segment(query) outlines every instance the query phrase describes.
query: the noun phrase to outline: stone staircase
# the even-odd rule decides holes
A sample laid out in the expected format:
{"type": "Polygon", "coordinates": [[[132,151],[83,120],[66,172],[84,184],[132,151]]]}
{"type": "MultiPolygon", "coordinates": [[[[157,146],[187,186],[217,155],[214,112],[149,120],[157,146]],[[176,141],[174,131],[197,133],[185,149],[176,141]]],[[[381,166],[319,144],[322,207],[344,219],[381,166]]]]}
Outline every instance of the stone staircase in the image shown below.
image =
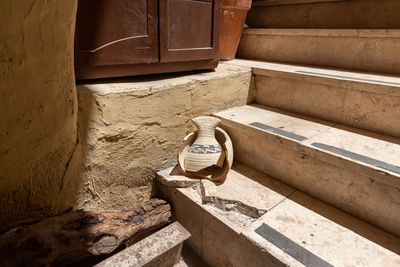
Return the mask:
{"type": "Polygon", "coordinates": [[[398,266],[400,262],[400,238],[334,207],[240,162],[236,161],[224,184],[217,185],[205,180],[194,180],[190,186],[172,167],[157,173],[159,194],[171,201],[176,219],[192,234],[184,245],[204,261],[199,266],[366,266],[398,266]]]}
{"type": "Polygon", "coordinates": [[[380,139],[378,135],[365,135],[355,129],[317,120],[291,113],[258,105],[248,105],[217,113],[217,117],[221,118],[223,127],[232,138],[235,149],[235,156],[237,160],[246,164],[315,197],[357,216],[395,234],[400,235],[400,191],[400,145],[395,143],[380,139]]]}
{"type": "Polygon", "coordinates": [[[361,72],[336,70],[314,67],[309,67],[249,60],[235,60],[228,63],[249,66],[253,69],[253,73],[256,89],[255,94],[256,102],[260,104],[343,124],[400,138],[400,128],[397,121],[400,116],[400,77],[374,74],[368,74],[361,72]]]}
{"type": "Polygon", "coordinates": [[[237,55],[241,58],[246,58],[288,63],[334,68],[355,70],[395,74],[400,74],[400,30],[398,29],[283,29],[251,28],[244,30],[237,55]]]}
{"type": "MultiPolygon", "coordinates": [[[[255,1],[256,8],[249,13],[249,22],[259,21],[262,28],[251,28],[244,31],[239,50],[240,59],[227,62],[233,65],[251,67],[253,75],[252,103],[215,113],[232,139],[235,155],[235,163],[224,184],[216,185],[208,181],[191,180],[183,177],[172,167],[156,174],[160,194],[170,199],[174,206],[176,217],[193,236],[185,244],[211,266],[400,266],[400,76],[400,32],[384,15],[394,14],[387,7],[400,8],[396,2],[385,0],[377,10],[368,9],[371,0],[358,1],[371,13],[379,14],[375,30],[367,23],[363,27],[347,19],[343,23],[338,20],[334,21],[326,28],[313,12],[329,5],[333,8],[349,5],[353,8],[357,1],[341,1],[289,0],[272,0],[268,1],[255,1]],[[282,26],[291,25],[287,29],[279,27],[279,20],[260,21],[261,14],[272,8],[276,17],[278,11],[287,12],[292,2],[296,4],[298,12],[310,6],[309,20],[282,19],[282,26]],[[295,29],[297,25],[309,25],[303,29],[295,29]],[[274,29],[268,29],[267,23],[274,25],[274,29]],[[345,28],[353,25],[356,29],[345,28]],[[257,21],[251,16],[259,16],[257,21]],[[310,27],[312,21],[316,29],[310,27]]],[[[354,18],[363,16],[355,13],[354,18]]]]}

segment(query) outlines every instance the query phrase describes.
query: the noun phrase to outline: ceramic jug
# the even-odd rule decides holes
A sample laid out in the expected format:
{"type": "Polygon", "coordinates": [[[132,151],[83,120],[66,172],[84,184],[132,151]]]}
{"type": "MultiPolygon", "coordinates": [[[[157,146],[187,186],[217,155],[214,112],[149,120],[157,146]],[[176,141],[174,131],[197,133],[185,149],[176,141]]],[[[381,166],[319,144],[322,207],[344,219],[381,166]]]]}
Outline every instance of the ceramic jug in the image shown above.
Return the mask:
{"type": "Polygon", "coordinates": [[[222,167],[225,157],[225,153],[215,137],[215,130],[220,122],[218,118],[207,116],[202,116],[191,119],[198,129],[198,134],[197,138],[193,144],[189,148],[186,155],[184,164],[186,171],[195,172],[202,170],[209,167],[215,166],[222,167]]]}

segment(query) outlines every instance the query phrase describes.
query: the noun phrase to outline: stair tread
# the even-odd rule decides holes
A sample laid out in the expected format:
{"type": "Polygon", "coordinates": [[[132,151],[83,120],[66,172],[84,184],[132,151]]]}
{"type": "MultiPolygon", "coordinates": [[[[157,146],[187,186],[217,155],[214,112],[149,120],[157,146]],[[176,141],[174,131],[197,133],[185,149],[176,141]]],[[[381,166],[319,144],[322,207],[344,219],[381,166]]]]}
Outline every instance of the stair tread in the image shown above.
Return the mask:
{"type": "Polygon", "coordinates": [[[396,38],[400,37],[400,29],[327,29],[287,28],[247,28],[243,30],[243,34],[272,35],[293,35],[300,36],[300,35],[307,36],[314,36],[337,37],[349,37],[382,38],[396,38]]]}
{"type": "Polygon", "coordinates": [[[377,170],[396,176],[396,179],[388,178],[387,182],[391,184],[395,183],[397,187],[400,183],[400,149],[399,140],[370,132],[349,127],[334,123],[330,123],[318,120],[288,112],[283,112],[277,109],[267,107],[260,105],[245,105],[217,113],[216,116],[226,120],[244,125],[282,137],[319,151],[377,170]]]}
{"type": "Polygon", "coordinates": [[[309,67],[249,60],[234,60],[230,64],[252,67],[254,75],[254,82],[255,86],[254,99],[256,103],[277,108],[347,125],[354,127],[395,137],[400,138],[400,128],[398,124],[398,118],[400,114],[400,77],[350,71],[309,67]]]}
{"type": "Polygon", "coordinates": [[[243,58],[282,62],[293,64],[298,64],[363,71],[385,73],[393,73],[400,76],[398,60],[400,29],[298,29],[248,28],[243,31],[238,49],[237,56],[243,58]]]}
{"type": "Polygon", "coordinates": [[[324,84],[332,85],[357,89],[364,91],[378,92],[395,95],[400,95],[400,76],[392,75],[384,75],[377,73],[370,73],[358,71],[352,71],[309,66],[305,66],[256,60],[242,59],[233,59],[235,60],[225,62],[228,64],[250,67],[252,68],[254,74],[266,75],[274,73],[273,76],[279,75],[275,72],[296,75],[304,81],[317,81],[324,84]],[[375,85],[382,85],[378,87],[375,85]]]}
{"type": "Polygon", "coordinates": [[[251,225],[243,234],[254,242],[275,251],[279,248],[307,266],[397,266],[400,262],[400,239],[376,228],[323,202],[309,196],[299,191],[296,191],[251,225]]]}
{"type": "MultiPolygon", "coordinates": [[[[190,199],[239,235],[243,235],[249,243],[256,244],[264,253],[268,253],[283,263],[292,266],[303,266],[306,262],[301,257],[307,257],[310,253],[328,263],[336,266],[379,266],[384,263],[388,266],[396,266],[400,261],[400,238],[379,229],[353,216],[339,210],[330,205],[309,196],[279,181],[236,161],[225,183],[219,186],[208,181],[202,180],[203,190],[208,190],[207,195],[202,195],[192,187],[182,188],[177,189],[190,199]],[[250,223],[245,223],[238,213],[245,217],[249,215],[239,207],[235,208],[228,207],[229,203],[238,203],[236,202],[246,203],[248,207],[263,210],[264,214],[257,218],[250,218],[250,223]],[[277,237],[290,241],[282,244],[281,240],[271,240],[260,235],[258,228],[264,224],[278,232],[277,237]],[[300,258],[293,257],[293,247],[300,258]],[[214,201],[207,200],[207,196],[214,196],[214,201]],[[260,200],[257,204],[246,199],[260,200]]],[[[160,171],[157,175],[167,175],[169,171],[160,171]]]]}
{"type": "Polygon", "coordinates": [[[176,171],[176,167],[172,167],[159,171],[156,176],[157,181],[169,186],[177,187],[175,181],[181,181],[185,180],[185,183],[181,183],[178,187],[187,188],[197,184],[201,183],[203,201],[209,203],[221,203],[226,201],[229,204],[235,204],[249,208],[249,213],[256,214],[262,214],[271,209],[287,196],[293,193],[295,189],[279,181],[245,166],[239,163],[235,163],[234,168],[230,170],[225,182],[220,185],[207,180],[202,180],[185,177],[180,172],[176,171]]]}

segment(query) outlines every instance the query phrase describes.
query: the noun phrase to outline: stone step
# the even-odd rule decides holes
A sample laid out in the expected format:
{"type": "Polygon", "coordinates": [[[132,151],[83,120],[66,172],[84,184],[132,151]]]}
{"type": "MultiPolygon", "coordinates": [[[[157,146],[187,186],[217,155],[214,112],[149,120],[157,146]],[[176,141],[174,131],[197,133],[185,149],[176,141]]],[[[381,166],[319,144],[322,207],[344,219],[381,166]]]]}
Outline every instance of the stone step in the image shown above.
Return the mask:
{"type": "Polygon", "coordinates": [[[250,27],[257,28],[294,28],[355,29],[400,29],[400,20],[398,20],[398,14],[400,11],[400,1],[396,0],[380,0],[378,5],[376,0],[349,1],[347,0],[253,0],[253,5],[247,16],[246,22],[250,27]]]}
{"type": "Polygon", "coordinates": [[[224,184],[217,185],[205,180],[180,184],[186,188],[176,188],[175,180],[180,181],[191,178],[183,178],[172,167],[157,173],[159,193],[170,200],[177,218],[191,234],[191,238],[184,242],[210,266],[347,266],[397,266],[400,262],[400,239],[371,225],[301,192],[283,183],[236,161],[224,184]]]}
{"type": "Polygon", "coordinates": [[[400,236],[400,140],[340,125],[312,119],[308,117],[258,105],[246,105],[217,113],[216,116],[222,120],[222,126],[232,138],[236,159],[250,166],[309,194],[395,234],[400,236]]]}
{"type": "Polygon", "coordinates": [[[232,60],[230,64],[252,67],[255,79],[255,99],[257,103],[315,117],[326,120],[337,122],[364,129],[400,138],[400,125],[398,121],[400,117],[400,76],[387,76],[357,72],[343,71],[312,67],[307,67],[250,60],[232,60]]]}
{"type": "Polygon", "coordinates": [[[238,52],[238,57],[243,58],[264,60],[287,63],[346,69],[383,73],[400,74],[400,36],[400,29],[394,29],[390,30],[368,29],[274,29],[250,28],[244,30],[242,35],[238,52]]]}
{"type": "Polygon", "coordinates": [[[99,263],[94,266],[97,267],[115,267],[119,266],[123,267],[138,266],[146,266],[169,267],[179,263],[183,242],[190,237],[190,233],[178,222],[175,222],[130,246],[99,263]]]}

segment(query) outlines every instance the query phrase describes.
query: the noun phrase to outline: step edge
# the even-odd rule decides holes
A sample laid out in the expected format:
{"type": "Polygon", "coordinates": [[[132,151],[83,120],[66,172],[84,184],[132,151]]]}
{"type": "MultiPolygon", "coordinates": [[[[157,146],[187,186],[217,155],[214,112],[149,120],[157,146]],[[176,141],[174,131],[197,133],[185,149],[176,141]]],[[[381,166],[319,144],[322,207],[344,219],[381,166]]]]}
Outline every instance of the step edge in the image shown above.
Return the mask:
{"type": "Polygon", "coordinates": [[[300,81],[300,82],[309,83],[332,86],[365,92],[388,95],[393,96],[400,96],[400,83],[397,84],[383,81],[379,81],[369,80],[362,81],[361,79],[342,76],[343,77],[328,77],[328,75],[320,73],[307,73],[304,71],[292,71],[276,70],[266,69],[254,67],[253,75],[257,76],[261,76],[300,81]]]}
{"type": "MultiPolygon", "coordinates": [[[[209,216],[211,216],[217,220],[226,227],[227,227],[232,231],[239,236],[244,236],[248,242],[251,242],[255,245],[252,241],[252,240],[242,234],[245,230],[245,228],[244,227],[236,228],[229,220],[224,218],[224,216],[206,208],[200,203],[194,199],[191,198],[190,195],[185,192],[185,188],[176,188],[176,192],[177,190],[181,195],[182,196],[186,198],[197,206],[204,212],[208,213],[209,216]]],[[[278,260],[286,266],[292,266],[293,261],[290,256],[286,255],[284,252],[280,253],[278,253],[278,255],[272,251],[267,251],[268,254],[275,259],[278,260]]],[[[263,248],[259,246],[256,247],[261,251],[263,251],[263,248]]]]}
{"type": "Polygon", "coordinates": [[[104,80],[83,81],[77,83],[76,86],[78,93],[92,93],[103,96],[108,95],[112,95],[127,94],[140,97],[146,94],[152,94],[157,92],[170,90],[180,86],[190,86],[195,84],[199,84],[207,82],[245,75],[252,71],[251,67],[238,65],[234,65],[238,69],[231,69],[232,65],[220,61],[216,69],[217,70],[204,72],[187,72],[182,75],[182,73],[173,73],[159,74],[153,77],[143,76],[112,78],[104,80]],[[154,77],[158,78],[154,82],[154,77]]]}
{"type": "MultiPolygon", "coordinates": [[[[186,188],[175,188],[182,196],[190,201],[199,207],[204,211],[224,225],[224,226],[229,228],[238,235],[242,236],[249,242],[256,246],[259,250],[268,253],[272,257],[281,263],[287,266],[303,266],[302,264],[289,255],[279,248],[275,249],[265,248],[258,242],[252,238],[248,233],[252,224],[253,224],[262,218],[262,216],[256,221],[250,225],[246,227],[242,227],[239,231],[226,220],[224,220],[223,216],[211,210],[207,209],[199,202],[194,199],[192,199],[190,195],[185,192],[186,188]]],[[[325,204],[352,218],[363,222],[371,227],[371,229],[376,229],[384,232],[391,236],[396,237],[396,236],[368,222],[366,222],[359,218],[345,211],[339,209],[325,202],[325,204]]],[[[304,194],[311,197],[317,201],[324,202],[311,196],[310,195],[299,190],[295,189],[293,193],[297,193],[304,194]]],[[[280,205],[284,201],[289,200],[291,195],[285,197],[282,201],[278,203],[275,207],[280,205]]],[[[341,225],[346,231],[354,232],[353,230],[341,225]]],[[[370,241],[380,247],[380,245],[371,240],[370,241]]],[[[246,164],[242,163],[244,166],[248,166],[246,164]]],[[[250,177],[246,177],[247,179],[251,179],[250,177]]],[[[333,221],[333,223],[338,224],[338,223],[333,221]]],[[[270,178],[278,180],[272,177],[270,178]]],[[[272,242],[271,244],[275,246],[272,242]]],[[[307,207],[303,207],[307,209],[307,207]]]]}
{"type": "Polygon", "coordinates": [[[251,67],[254,76],[261,76],[292,80],[308,83],[312,83],[332,86],[354,90],[394,96],[400,96],[400,77],[375,74],[376,73],[353,72],[346,70],[322,68],[319,68],[311,66],[300,66],[288,64],[272,62],[243,59],[238,59],[228,64],[246,66],[251,67]],[[383,81],[377,80],[381,77],[395,79],[395,81],[383,81]],[[261,64],[270,64],[275,65],[270,67],[266,66],[255,66],[261,64]],[[364,75],[364,77],[350,77],[355,74],[358,75],[364,75]],[[345,75],[336,74],[335,76],[334,72],[340,72],[345,75]],[[292,69],[284,69],[285,65],[292,69]],[[327,72],[329,73],[323,73],[323,71],[327,72]]]}
{"type": "Polygon", "coordinates": [[[332,164],[334,164],[336,167],[348,170],[352,172],[362,171],[362,175],[367,179],[372,176],[384,184],[398,188],[400,188],[400,174],[395,173],[366,163],[357,161],[353,159],[349,158],[324,150],[319,149],[317,148],[278,134],[264,130],[258,128],[253,126],[244,124],[236,121],[231,120],[222,116],[220,116],[216,112],[215,116],[221,119],[221,124],[228,124],[232,126],[238,126],[243,131],[249,128],[255,131],[276,137],[285,140],[291,146],[295,145],[305,149],[311,153],[311,158],[332,164]],[[329,161],[324,159],[326,157],[330,157],[334,159],[333,161],[329,161]],[[337,163],[341,162],[342,164],[337,163]]]}
{"type": "Polygon", "coordinates": [[[101,262],[95,265],[95,267],[101,267],[117,265],[122,264],[133,264],[135,263],[140,265],[144,260],[143,264],[148,264],[155,260],[158,257],[165,254],[176,247],[180,245],[192,235],[177,221],[168,225],[156,232],[141,240],[117,253],[101,262]],[[136,256],[129,256],[131,255],[135,255],[144,250],[149,250],[153,252],[150,256],[144,259],[136,256]],[[162,237],[162,242],[169,241],[165,244],[157,247],[155,240],[160,239],[158,238],[162,237]],[[173,238],[175,237],[170,232],[176,232],[177,237],[173,238]],[[156,251],[158,253],[153,253],[156,251]],[[131,257],[131,261],[129,260],[131,257]]]}
{"type": "Polygon", "coordinates": [[[338,37],[361,38],[400,38],[400,29],[318,29],[314,29],[300,28],[296,29],[288,28],[247,28],[243,30],[242,35],[259,35],[282,36],[312,37],[338,37]]]}

